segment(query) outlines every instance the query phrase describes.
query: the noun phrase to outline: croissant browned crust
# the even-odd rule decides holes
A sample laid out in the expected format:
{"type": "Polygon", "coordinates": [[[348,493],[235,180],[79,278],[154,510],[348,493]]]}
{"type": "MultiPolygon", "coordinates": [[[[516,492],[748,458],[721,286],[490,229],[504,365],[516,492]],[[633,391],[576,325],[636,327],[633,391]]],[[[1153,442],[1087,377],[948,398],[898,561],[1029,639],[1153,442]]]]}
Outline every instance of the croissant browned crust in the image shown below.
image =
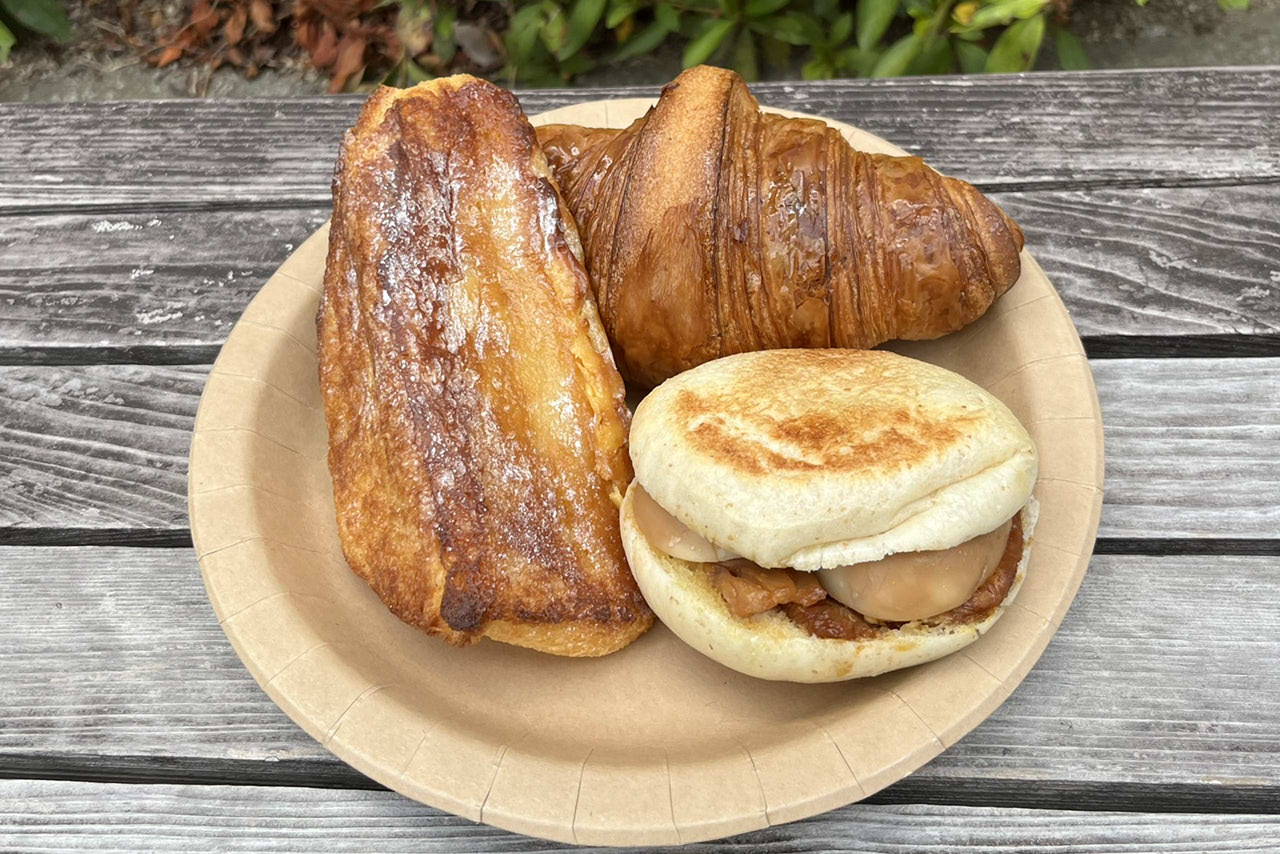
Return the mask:
{"type": "Polygon", "coordinates": [[[546,125],[537,133],[581,233],[602,319],[625,377],[650,386],[703,362],[736,352],[789,347],[870,348],[892,338],[929,339],[955,331],[981,316],[1019,277],[1023,233],[999,208],[968,183],[940,175],[917,158],[861,153],[824,122],[764,114],[741,78],[731,71],[702,66],[686,71],[664,89],[656,106],[626,129],[591,129],[570,125],[546,125]]]}

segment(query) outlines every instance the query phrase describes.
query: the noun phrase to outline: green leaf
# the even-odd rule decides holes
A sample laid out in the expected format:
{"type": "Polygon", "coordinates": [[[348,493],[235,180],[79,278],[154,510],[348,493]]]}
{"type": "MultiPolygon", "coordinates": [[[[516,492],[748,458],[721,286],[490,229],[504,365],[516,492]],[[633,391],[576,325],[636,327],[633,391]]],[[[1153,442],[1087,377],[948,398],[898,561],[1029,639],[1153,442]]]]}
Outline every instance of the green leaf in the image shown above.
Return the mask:
{"type": "Polygon", "coordinates": [[[5,26],[3,22],[0,22],[0,66],[3,66],[7,61],[11,49],[16,43],[16,39],[12,32],[5,26]]]}
{"type": "Polygon", "coordinates": [[[605,10],[607,0],[576,0],[568,20],[566,41],[556,54],[558,60],[563,61],[577,53],[586,43],[595,30],[605,10]]]}
{"type": "MultiPolygon", "coordinates": [[[[432,53],[447,65],[453,60],[457,52],[457,46],[454,37],[454,23],[456,16],[456,10],[449,8],[442,8],[439,13],[434,26],[434,35],[431,47],[432,53]]],[[[536,38],[536,27],[533,32],[533,37],[536,38]]]]}
{"type": "Polygon", "coordinates": [[[1149,1],[1150,0],[1135,0],[1136,4],[1139,6],[1146,6],[1149,1]]]}
{"type": "Polygon", "coordinates": [[[408,81],[415,84],[433,79],[434,76],[423,69],[413,60],[406,57],[403,61],[404,68],[408,81]]]}
{"type": "Polygon", "coordinates": [[[703,63],[709,58],[736,27],[736,22],[731,20],[717,20],[700,35],[689,43],[686,47],[683,54],[683,67],[688,68],[703,63]]]}
{"type": "Polygon", "coordinates": [[[875,50],[866,50],[856,47],[850,47],[840,51],[836,55],[838,70],[852,71],[857,77],[865,77],[869,76],[880,56],[879,52],[875,50]]]}
{"type": "Polygon", "coordinates": [[[811,60],[803,66],[802,72],[804,79],[809,80],[829,79],[835,76],[835,68],[828,59],[816,58],[811,60]]]}
{"type": "Polygon", "coordinates": [[[522,73],[520,67],[530,59],[537,45],[540,32],[544,22],[543,11],[540,4],[521,8],[511,19],[505,39],[509,56],[513,64],[522,73]]]}
{"type": "Polygon", "coordinates": [[[1028,70],[1034,62],[1044,35],[1045,27],[1045,19],[1043,15],[1038,15],[1029,19],[1018,21],[1011,25],[1001,34],[992,47],[985,66],[986,72],[1016,72],[1028,70]]]}
{"type": "Polygon", "coordinates": [[[668,32],[673,32],[678,30],[680,26],[680,16],[676,9],[669,3],[659,3],[654,10],[655,20],[663,25],[668,32]]]}
{"type": "Polygon", "coordinates": [[[792,45],[806,46],[823,43],[823,27],[814,17],[798,12],[788,12],[771,18],[753,21],[750,26],[756,31],[792,45]]]}
{"type": "Polygon", "coordinates": [[[908,66],[904,73],[908,75],[942,75],[950,72],[952,64],[952,55],[950,43],[944,38],[939,38],[927,47],[923,48],[908,66]]]}
{"type": "Polygon", "coordinates": [[[815,15],[824,20],[830,20],[838,13],[840,4],[838,0],[813,0],[812,5],[812,10],[815,15]]]}
{"type": "Polygon", "coordinates": [[[1054,28],[1056,48],[1059,62],[1062,68],[1069,70],[1083,70],[1091,67],[1088,57],[1080,41],[1068,30],[1060,26],[1054,28]]]}
{"type": "Polygon", "coordinates": [[[905,0],[904,4],[904,8],[908,15],[913,18],[927,18],[934,14],[937,0],[905,0]]]}
{"type": "Polygon", "coordinates": [[[607,62],[619,62],[648,53],[660,45],[671,31],[659,21],[654,21],[634,35],[616,51],[610,56],[607,62]]]}
{"type": "Polygon", "coordinates": [[[857,45],[865,51],[879,43],[899,9],[900,0],[858,0],[856,11],[857,17],[857,45]]]}
{"type": "Polygon", "coordinates": [[[953,32],[971,31],[987,29],[996,26],[1005,25],[1015,20],[1028,19],[1042,12],[1049,0],[998,0],[982,7],[973,15],[968,25],[957,25],[952,27],[953,32]]]}
{"type": "Polygon", "coordinates": [[[616,28],[626,19],[643,7],[643,0],[611,0],[608,13],[605,19],[605,27],[611,30],[616,28]]]}
{"type": "Polygon", "coordinates": [[[903,75],[910,64],[921,51],[922,44],[920,39],[914,32],[900,39],[884,52],[869,73],[871,77],[894,77],[903,75]]]}
{"type": "Polygon", "coordinates": [[[975,74],[984,72],[988,56],[988,52],[980,46],[971,42],[957,40],[954,44],[955,55],[963,74],[975,74]]]}
{"type": "Polygon", "coordinates": [[[72,37],[70,24],[60,5],[54,0],[0,0],[0,6],[7,10],[20,25],[59,42],[68,42],[72,37]]]}
{"type": "Polygon", "coordinates": [[[743,28],[738,34],[734,46],[731,62],[732,67],[748,82],[753,82],[759,79],[757,54],[754,36],[749,29],[743,28]]]}
{"type": "Polygon", "coordinates": [[[744,11],[747,18],[757,18],[769,15],[787,6],[790,0],[747,0],[744,11]]]}
{"type": "Polygon", "coordinates": [[[1227,11],[1240,10],[1247,10],[1250,4],[1250,0],[1219,0],[1219,4],[1221,8],[1227,11]]]}
{"type": "Polygon", "coordinates": [[[826,40],[829,45],[836,46],[843,44],[849,37],[852,31],[854,21],[852,13],[846,12],[838,17],[832,22],[830,30],[826,40]]]}
{"type": "Polygon", "coordinates": [[[545,21],[541,29],[541,40],[544,45],[553,55],[557,54],[566,43],[568,36],[567,22],[562,8],[553,0],[545,0],[538,5],[545,10],[545,21]]]}
{"type": "Polygon", "coordinates": [[[443,38],[452,40],[454,36],[454,25],[456,17],[456,9],[447,7],[440,10],[435,20],[434,27],[434,33],[436,38],[443,38]]]}

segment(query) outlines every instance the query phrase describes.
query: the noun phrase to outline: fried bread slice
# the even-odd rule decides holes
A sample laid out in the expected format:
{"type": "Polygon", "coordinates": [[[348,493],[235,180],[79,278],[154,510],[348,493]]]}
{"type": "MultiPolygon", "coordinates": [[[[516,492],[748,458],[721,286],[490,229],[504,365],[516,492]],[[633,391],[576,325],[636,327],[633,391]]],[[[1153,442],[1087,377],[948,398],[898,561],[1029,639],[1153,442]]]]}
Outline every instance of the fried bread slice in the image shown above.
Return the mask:
{"type": "Polygon", "coordinates": [[[334,210],[318,325],[320,374],[340,539],[348,562],[400,619],[459,646],[486,637],[561,655],[598,656],[626,646],[654,620],[625,562],[618,526],[618,508],[631,475],[626,443],[629,421],[623,390],[589,287],[576,227],[556,188],[532,129],[513,95],[485,81],[459,74],[404,90],[381,88],[369,100],[342,144],[333,186],[334,210]]]}

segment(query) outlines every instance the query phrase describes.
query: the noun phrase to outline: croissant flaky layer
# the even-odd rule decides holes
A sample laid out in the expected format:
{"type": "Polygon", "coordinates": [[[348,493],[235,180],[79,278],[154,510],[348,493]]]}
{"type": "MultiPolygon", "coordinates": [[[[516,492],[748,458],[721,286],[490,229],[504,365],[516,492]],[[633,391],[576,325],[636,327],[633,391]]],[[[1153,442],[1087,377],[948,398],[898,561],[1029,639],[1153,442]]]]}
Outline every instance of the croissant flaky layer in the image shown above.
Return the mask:
{"type": "Polygon", "coordinates": [[[664,89],[656,107],[623,131],[550,124],[537,133],[581,233],[601,315],[625,376],[650,386],[705,361],[736,352],[793,347],[869,348],[892,338],[929,339],[955,331],[981,316],[1019,277],[1023,233],[999,208],[968,183],[938,174],[917,158],[860,153],[825,122],[764,114],[740,77],[731,71],[702,66],[686,71],[664,89]]]}

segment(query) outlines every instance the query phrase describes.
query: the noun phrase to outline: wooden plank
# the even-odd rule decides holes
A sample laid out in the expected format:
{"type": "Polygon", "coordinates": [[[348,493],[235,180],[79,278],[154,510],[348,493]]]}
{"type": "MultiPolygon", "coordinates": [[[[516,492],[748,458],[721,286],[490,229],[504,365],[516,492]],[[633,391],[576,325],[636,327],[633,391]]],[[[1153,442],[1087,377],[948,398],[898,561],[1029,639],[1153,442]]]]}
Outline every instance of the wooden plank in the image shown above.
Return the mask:
{"type": "Polygon", "coordinates": [[[44,351],[72,348],[125,349],[143,347],[201,346],[215,353],[250,299],[292,251],[328,218],[328,207],[263,211],[173,212],[154,211],[140,216],[65,215],[0,217],[0,352],[14,353],[34,346],[44,351]]]}
{"type": "MultiPolygon", "coordinates": [[[[1225,183],[1280,179],[1280,145],[1270,121],[1280,108],[1280,70],[1272,69],[1197,69],[1048,74],[759,84],[755,89],[764,103],[830,116],[877,133],[930,160],[938,168],[988,187],[1058,187],[1074,185],[1225,183]]],[[[355,120],[360,97],[224,101],[172,101],[92,104],[2,104],[0,112],[0,210],[36,210],[162,204],[324,203],[340,134],[355,120]]],[[[657,87],[526,92],[520,98],[529,113],[593,98],[653,96],[657,87]]]]}
{"type": "MultiPolygon", "coordinates": [[[[210,359],[258,287],[303,239],[327,218],[326,207],[273,210],[153,211],[126,215],[74,214],[0,217],[0,356],[10,363],[143,360],[165,362],[210,359]]],[[[1139,336],[1152,351],[1178,342],[1150,342],[1147,338],[1239,334],[1277,335],[1280,321],[1280,226],[1273,215],[1280,204],[1279,183],[1233,187],[1001,193],[995,197],[1026,229],[1028,244],[1061,292],[1082,335],[1091,338],[1139,336]]]]}
{"type": "Polygon", "coordinates": [[[1099,394],[1105,434],[1106,471],[1105,498],[1100,537],[1147,537],[1274,538],[1280,530],[1280,453],[1280,372],[1280,359],[1178,359],[1174,360],[1093,360],[1091,364],[1099,394]]]}
{"type": "MultiPolygon", "coordinates": [[[[306,850],[316,852],[370,850],[385,852],[459,852],[610,851],[602,848],[581,848],[531,839],[451,816],[391,793],[294,788],[138,785],[14,780],[0,782],[0,847],[7,851],[146,851],[186,853],[193,850],[244,851],[306,850]]],[[[816,852],[949,852],[959,850],[997,850],[1010,854],[1051,850],[1063,852],[1261,852],[1280,846],[1280,817],[1259,815],[1214,815],[1011,809],[952,806],[857,804],[811,818],[689,848],[649,848],[654,852],[721,851],[755,854],[800,850],[816,852]]]]}
{"type": "MultiPolygon", "coordinates": [[[[207,368],[109,365],[82,367],[0,367],[0,541],[38,544],[71,542],[95,531],[132,532],[153,537],[186,532],[185,476],[189,434],[207,368]]],[[[1251,359],[1094,360],[1092,364],[1101,399],[1107,446],[1107,476],[1100,536],[1143,539],[1188,537],[1275,539],[1280,523],[1280,458],[1274,453],[1280,438],[1280,358],[1251,359]]]]}
{"type": "MultiPolygon", "coordinates": [[[[1272,557],[1177,557],[1095,556],[1075,603],[1042,659],[1008,701],[983,724],[911,778],[894,798],[977,798],[1043,805],[1077,784],[1120,786],[1119,796],[1159,805],[1160,787],[1183,786],[1196,793],[1195,808],[1245,811],[1245,787],[1263,787],[1272,806],[1280,804],[1280,652],[1280,569],[1272,557]]],[[[0,740],[0,776],[46,773],[109,779],[206,779],[361,786],[361,779],[292,724],[258,688],[232,651],[209,608],[191,551],[163,549],[9,547],[1,550],[7,594],[0,599],[0,740]]],[[[1073,793],[1071,804],[1092,796],[1110,809],[1105,790],[1073,793]]]]}
{"type": "Polygon", "coordinates": [[[19,528],[56,528],[162,530],[184,530],[187,457],[192,425],[207,372],[207,366],[150,367],[117,365],[64,368],[0,368],[0,530],[19,528]]]}

